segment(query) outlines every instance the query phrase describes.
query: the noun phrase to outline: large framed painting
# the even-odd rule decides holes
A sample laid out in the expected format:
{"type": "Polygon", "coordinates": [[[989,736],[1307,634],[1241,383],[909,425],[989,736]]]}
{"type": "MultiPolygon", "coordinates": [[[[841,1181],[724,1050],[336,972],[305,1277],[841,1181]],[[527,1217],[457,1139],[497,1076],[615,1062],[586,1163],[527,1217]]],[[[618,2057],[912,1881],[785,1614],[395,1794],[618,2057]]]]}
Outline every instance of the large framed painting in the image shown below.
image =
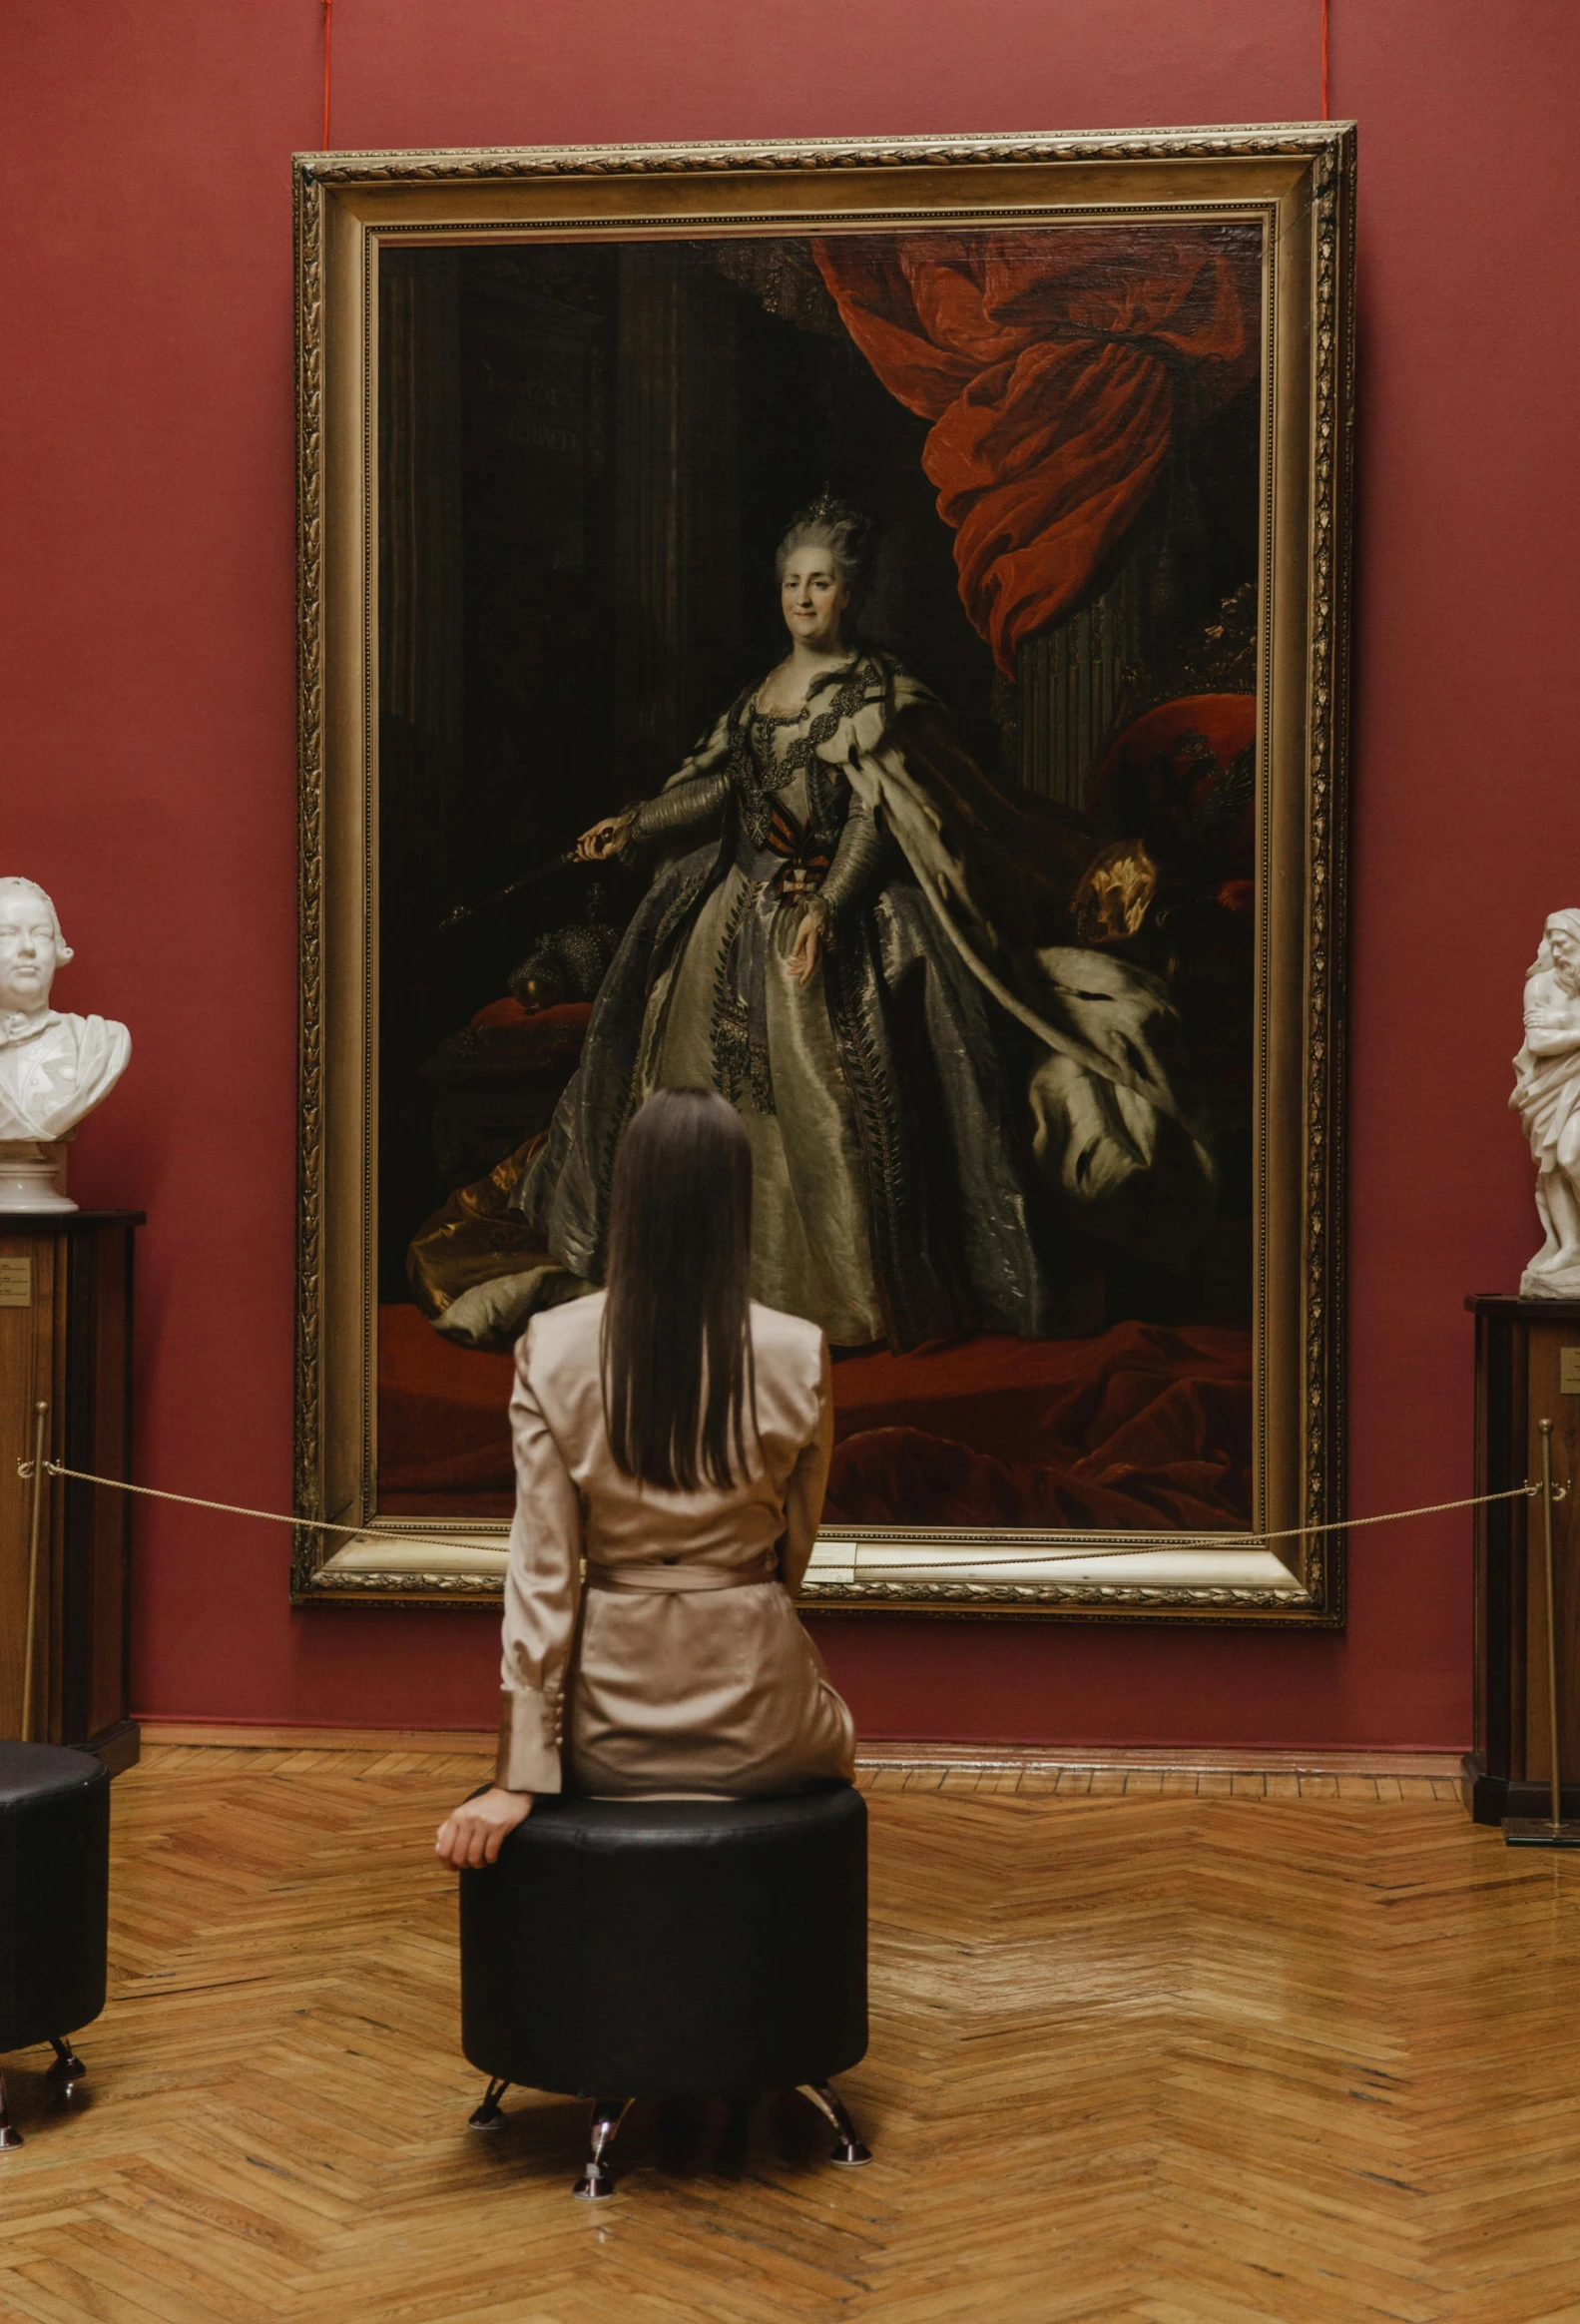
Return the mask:
{"type": "Polygon", "coordinates": [[[820,1324],[832,1349],[837,1448],[806,1600],[821,1607],[1327,1624],[1341,1619],[1341,1079],[1353,135],[1344,124],[997,140],[322,156],[298,159],[302,931],[298,1517],[297,1597],[485,1600],[500,1589],[513,1485],[507,1416],[513,1345],[533,1313],[599,1284],[612,1156],[631,1109],[656,1086],[711,1083],[740,1109],[755,1150],[754,1291],[820,1324]]]}

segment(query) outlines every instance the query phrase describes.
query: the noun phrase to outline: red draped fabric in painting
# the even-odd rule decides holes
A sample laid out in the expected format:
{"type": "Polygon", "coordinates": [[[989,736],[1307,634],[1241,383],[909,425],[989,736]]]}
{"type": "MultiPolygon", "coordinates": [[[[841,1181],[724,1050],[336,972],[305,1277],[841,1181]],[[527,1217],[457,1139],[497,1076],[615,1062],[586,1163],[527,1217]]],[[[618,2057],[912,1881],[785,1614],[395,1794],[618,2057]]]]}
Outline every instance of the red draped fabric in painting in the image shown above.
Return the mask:
{"type": "Polygon", "coordinates": [[[813,242],[815,260],[852,337],[890,393],[932,423],[923,458],[942,516],[954,528],[962,602],[1004,672],[1013,675],[1017,643],[1072,611],[1161,481],[1176,425],[1221,405],[1254,375],[1258,354],[1261,255],[1259,230],[1242,224],[830,237],[813,242]]]}

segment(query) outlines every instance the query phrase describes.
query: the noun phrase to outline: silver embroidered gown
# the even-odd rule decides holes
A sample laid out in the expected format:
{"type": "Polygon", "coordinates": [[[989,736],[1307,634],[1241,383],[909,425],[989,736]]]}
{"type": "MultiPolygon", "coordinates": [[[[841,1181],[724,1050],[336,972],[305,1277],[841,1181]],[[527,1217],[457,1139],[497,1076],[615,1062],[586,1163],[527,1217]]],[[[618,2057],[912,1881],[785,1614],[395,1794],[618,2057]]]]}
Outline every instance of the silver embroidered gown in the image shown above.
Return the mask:
{"type": "MultiPolygon", "coordinates": [[[[709,894],[682,949],[656,979],[647,1007],[638,1083],[642,1097],[663,1086],[715,1086],[737,1106],[750,1136],[754,1160],[752,1296],[769,1307],[817,1320],[832,1344],[854,1346],[881,1339],[884,1325],[873,1269],[859,1138],[830,1022],[822,960],[804,982],[790,974],[790,958],[806,903],[795,866],[804,868],[811,818],[805,758],[797,753],[809,722],[752,717],[748,742],[759,798],[773,802],[762,842],[745,816],[725,878],[709,894]]],[[[862,837],[859,821],[841,871],[862,837]]]]}
{"type": "Polygon", "coordinates": [[[1118,993],[1115,972],[1089,952],[1032,950],[1031,918],[1052,888],[1039,829],[994,791],[962,751],[933,695],[880,648],[864,648],[814,687],[798,719],[765,720],[751,690],[736,700],[663,790],[633,813],[626,836],[651,874],[596,1000],[580,1065],[512,1197],[561,1270],[588,1283],[602,1282],[614,1156],[631,1109],[658,1086],[715,1085],[740,1109],[755,1155],[753,1295],[764,1304],[818,1324],[832,1345],[911,1348],[968,1328],[1050,1337],[1090,1329],[1096,1265],[1083,1232],[1088,1189],[1060,1183],[1071,1104],[1139,1106],[1164,1166],[1131,1154],[1128,1163],[1182,1212],[1182,1245],[1210,1214],[1211,1162],[1173,1011],[1155,977],[1118,993]],[[803,985],[787,973],[797,928],[813,893],[828,913],[820,965],[803,985]]]}

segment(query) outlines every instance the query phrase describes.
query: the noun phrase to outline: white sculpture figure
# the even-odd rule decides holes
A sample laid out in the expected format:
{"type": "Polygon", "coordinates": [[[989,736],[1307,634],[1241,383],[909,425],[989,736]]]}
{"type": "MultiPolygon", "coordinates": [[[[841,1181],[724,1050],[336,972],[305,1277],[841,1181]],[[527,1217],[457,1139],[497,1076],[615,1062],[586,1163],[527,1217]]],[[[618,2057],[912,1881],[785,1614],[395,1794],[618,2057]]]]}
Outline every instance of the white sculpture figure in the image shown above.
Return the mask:
{"type": "Polygon", "coordinates": [[[1564,909],[1548,915],[1536,960],[1528,972],[1524,998],[1525,1042],[1514,1061],[1516,1081],[1509,1103],[1518,1112],[1537,1163],[1536,1203],[1546,1239],[1521,1278],[1520,1295],[1527,1298],[1580,1299],[1580,909],[1564,909]]]}
{"type": "Polygon", "coordinates": [[[64,1014],[50,1009],[49,994],[57,967],[71,959],[52,900],[35,881],[16,875],[0,875],[0,1210],[75,1210],[60,1183],[65,1158],[60,1144],[113,1087],[129,1061],[131,1042],[127,1026],[95,1016],[64,1014]]]}

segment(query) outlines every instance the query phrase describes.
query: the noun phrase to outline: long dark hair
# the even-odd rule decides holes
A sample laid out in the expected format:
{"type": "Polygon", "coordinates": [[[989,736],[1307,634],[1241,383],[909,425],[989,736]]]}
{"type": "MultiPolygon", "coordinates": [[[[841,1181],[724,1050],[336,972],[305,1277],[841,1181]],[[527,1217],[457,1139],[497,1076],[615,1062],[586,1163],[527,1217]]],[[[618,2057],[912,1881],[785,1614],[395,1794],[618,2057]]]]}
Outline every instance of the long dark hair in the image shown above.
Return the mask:
{"type": "Polygon", "coordinates": [[[728,1488],[745,1465],[745,1415],[749,1406],[756,1429],[755,1381],[749,1319],[752,1158],[746,1130],[736,1110],[712,1089],[675,1088],[658,1091],[633,1115],[620,1144],[612,1185],[607,1266],[608,1288],[601,1348],[604,1406],[611,1452],[622,1471],[667,1489],[696,1490],[704,1480],[728,1488]]]}

